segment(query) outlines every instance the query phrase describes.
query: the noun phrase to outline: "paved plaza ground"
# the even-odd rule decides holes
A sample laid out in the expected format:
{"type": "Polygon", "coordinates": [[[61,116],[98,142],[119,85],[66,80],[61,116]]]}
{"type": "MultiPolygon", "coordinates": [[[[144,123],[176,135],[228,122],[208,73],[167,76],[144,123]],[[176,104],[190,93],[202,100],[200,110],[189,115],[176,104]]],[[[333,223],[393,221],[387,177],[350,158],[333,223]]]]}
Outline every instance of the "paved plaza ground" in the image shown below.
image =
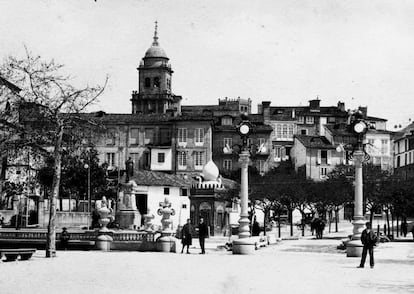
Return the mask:
{"type": "MultiPolygon", "coordinates": [[[[406,293],[414,293],[414,243],[410,234],[404,242],[381,243],[375,250],[376,265],[374,269],[367,267],[363,269],[355,268],[359,263],[359,258],[347,258],[344,252],[335,248],[349,232],[342,231],[326,235],[324,239],[317,240],[310,236],[296,240],[285,240],[273,245],[256,251],[254,255],[244,256],[232,255],[230,251],[216,249],[223,238],[212,239],[207,243],[207,255],[198,255],[199,248],[195,247],[191,248],[192,254],[159,253],[151,252],[58,251],[58,257],[53,259],[44,259],[44,251],[37,251],[30,261],[0,262],[0,293],[89,293],[240,293],[406,293]]],[[[193,244],[198,245],[195,239],[193,244]]]]}

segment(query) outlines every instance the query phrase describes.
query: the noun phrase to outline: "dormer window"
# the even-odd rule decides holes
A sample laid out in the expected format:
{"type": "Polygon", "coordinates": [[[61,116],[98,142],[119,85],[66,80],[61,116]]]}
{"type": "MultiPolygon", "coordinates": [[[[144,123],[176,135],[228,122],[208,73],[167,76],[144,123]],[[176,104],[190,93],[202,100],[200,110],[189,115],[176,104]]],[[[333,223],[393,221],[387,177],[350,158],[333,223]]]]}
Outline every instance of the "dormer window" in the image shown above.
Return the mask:
{"type": "Polygon", "coordinates": [[[150,78],[146,77],[148,78],[145,78],[145,88],[149,88],[151,86],[151,82],[150,78]]]}
{"type": "Polygon", "coordinates": [[[154,80],[154,86],[155,88],[159,88],[160,86],[160,81],[159,77],[155,77],[154,80]]]}

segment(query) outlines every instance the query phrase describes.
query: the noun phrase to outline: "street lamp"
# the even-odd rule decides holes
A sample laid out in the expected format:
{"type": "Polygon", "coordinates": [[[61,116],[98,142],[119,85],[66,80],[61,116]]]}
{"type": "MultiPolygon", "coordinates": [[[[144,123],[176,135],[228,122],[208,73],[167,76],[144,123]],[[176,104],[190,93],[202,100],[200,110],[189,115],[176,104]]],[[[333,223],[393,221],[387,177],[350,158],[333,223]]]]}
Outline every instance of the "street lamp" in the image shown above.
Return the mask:
{"type": "Polygon", "coordinates": [[[250,237],[250,227],[249,229],[250,222],[248,216],[248,166],[250,162],[250,153],[248,149],[248,138],[250,134],[252,129],[252,125],[248,119],[247,115],[242,115],[242,122],[236,127],[242,139],[241,151],[239,155],[239,160],[241,167],[241,203],[240,202],[241,209],[239,223],[239,238],[245,238],[250,237]]]}
{"type": "Polygon", "coordinates": [[[357,137],[357,141],[353,151],[350,157],[354,161],[355,169],[355,184],[354,207],[353,229],[352,240],[347,245],[347,257],[359,257],[362,253],[362,246],[360,242],[361,235],[364,228],[365,222],[363,212],[363,179],[362,164],[369,160],[369,155],[364,151],[363,138],[368,129],[368,125],[364,120],[360,112],[355,112],[351,117],[350,131],[357,137]]]}
{"type": "Polygon", "coordinates": [[[86,168],[88,172],[88,176],[87,181],[88,185],[87,190],[88,198],[87,213],[88,211],[87,218],[87,223],[88,231],[90,228],[90,217],[91,195],[90,178],[90,165],[86,163],[84,165],[85,170],[86,168]]]}

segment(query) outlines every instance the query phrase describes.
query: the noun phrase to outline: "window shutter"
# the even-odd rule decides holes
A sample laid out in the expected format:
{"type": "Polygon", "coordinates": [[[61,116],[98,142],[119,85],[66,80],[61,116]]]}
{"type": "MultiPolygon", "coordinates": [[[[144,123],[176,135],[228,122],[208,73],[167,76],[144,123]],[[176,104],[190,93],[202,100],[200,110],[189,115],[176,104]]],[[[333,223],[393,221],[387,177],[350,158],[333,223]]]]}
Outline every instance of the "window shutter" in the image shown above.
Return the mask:
{"type": "Polygon", "coordinates": [[[327,150],[327,164],[330,165],[331,163],[331,150],[327,150]]]}
{"type": "Polygon", "coordinates": [[[317,163],[319,166],[321,163],[321,150],[318,150],[317,163]]]}

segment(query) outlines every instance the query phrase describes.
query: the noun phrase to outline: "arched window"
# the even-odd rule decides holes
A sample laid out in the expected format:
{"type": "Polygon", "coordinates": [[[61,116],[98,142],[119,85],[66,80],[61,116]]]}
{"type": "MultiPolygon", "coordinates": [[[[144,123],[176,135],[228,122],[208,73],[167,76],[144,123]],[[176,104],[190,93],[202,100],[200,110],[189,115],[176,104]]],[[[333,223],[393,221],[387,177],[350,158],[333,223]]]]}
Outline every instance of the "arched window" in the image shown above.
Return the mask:
{"type": "Polygon", "coordinates": [[[159,88],[160,86],[160,81],[159,77],[155,77],[154,80],[154,87],[159,88]]]}
{"type": "Polygon", "coordinates": [[[146,77],[148,78],[145,78],[145,87],[148,88],[152,85],[151,84],[150,78],[146,77]]]}

